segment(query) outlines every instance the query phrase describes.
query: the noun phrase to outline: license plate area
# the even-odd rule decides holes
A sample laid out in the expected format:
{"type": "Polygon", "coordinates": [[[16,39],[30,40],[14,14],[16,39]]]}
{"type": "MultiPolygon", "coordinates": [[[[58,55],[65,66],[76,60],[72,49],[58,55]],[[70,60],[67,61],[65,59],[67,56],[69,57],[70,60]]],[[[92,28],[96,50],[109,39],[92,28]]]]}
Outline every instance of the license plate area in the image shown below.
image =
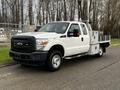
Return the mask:
{"type": "Polygon", "coordinates": [[[21,55],[16,55],[18,54],[14,55],[14,58],[17,59],[21,59],[21,55]]]}

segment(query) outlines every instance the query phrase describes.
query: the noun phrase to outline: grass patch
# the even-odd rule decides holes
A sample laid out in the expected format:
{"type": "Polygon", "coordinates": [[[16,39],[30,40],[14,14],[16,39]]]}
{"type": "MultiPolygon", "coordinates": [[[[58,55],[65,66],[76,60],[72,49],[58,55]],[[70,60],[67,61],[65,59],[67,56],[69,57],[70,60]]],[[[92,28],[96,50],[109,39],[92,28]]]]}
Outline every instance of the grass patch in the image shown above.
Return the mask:
{"type": "Polygon", "coordinates": [[[9,47],[5,46],[0,46],[0,64],[3,63],[9,62],[13,60],[9,57],[9,47]]]}
{"type": "Polygon", "coordinates": [[[120,39],[112,39],[111,42],[112,45],[120,45],[120,39]]]}

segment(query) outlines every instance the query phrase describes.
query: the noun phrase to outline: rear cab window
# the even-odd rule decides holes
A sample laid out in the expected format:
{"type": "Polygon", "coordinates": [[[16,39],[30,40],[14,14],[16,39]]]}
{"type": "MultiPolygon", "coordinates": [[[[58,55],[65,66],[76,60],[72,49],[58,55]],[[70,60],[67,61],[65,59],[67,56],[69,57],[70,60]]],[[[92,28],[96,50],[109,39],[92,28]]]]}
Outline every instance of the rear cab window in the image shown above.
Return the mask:
{"type": "Polygon", "coordinates": [[[85,24],[80,24],[81,28],[81,30],[83,33],[83,35],[88,35],[88,32],[86,27],[85,24]]]}

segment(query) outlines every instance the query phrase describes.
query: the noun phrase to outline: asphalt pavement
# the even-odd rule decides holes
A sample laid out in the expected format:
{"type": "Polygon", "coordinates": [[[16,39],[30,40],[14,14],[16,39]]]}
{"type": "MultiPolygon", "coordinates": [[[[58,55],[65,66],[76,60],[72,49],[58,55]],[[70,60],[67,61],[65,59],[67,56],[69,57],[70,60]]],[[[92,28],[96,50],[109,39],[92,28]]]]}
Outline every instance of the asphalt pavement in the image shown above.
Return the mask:
{"type": "Polygon", "coordinates": [[[86,56],[87,57],[82,57],[69,60],[65,60],[60,70],[56,72],[51,72],[47,71],[44,67],[23,67],[20,65],[16,65],[0,68],[0,90],[120,90],[120,46],[116,46],[118,47],[112,47],[107,49],[107,53],[102,57],[101,58],[86,56]]]}

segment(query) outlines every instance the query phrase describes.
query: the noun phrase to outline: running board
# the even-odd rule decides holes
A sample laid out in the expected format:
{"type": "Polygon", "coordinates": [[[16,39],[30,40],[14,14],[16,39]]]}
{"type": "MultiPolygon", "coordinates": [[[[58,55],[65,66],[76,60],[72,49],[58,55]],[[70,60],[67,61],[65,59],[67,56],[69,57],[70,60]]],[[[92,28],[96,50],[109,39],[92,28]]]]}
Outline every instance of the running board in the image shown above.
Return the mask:
{"type": "Polygon", "coordinates": [[[69,56],[64,57],[64,59],[71,59],[76,58],[87,55],[87,53],[83,53],[81,54],[80,54],[69,56]]]}

